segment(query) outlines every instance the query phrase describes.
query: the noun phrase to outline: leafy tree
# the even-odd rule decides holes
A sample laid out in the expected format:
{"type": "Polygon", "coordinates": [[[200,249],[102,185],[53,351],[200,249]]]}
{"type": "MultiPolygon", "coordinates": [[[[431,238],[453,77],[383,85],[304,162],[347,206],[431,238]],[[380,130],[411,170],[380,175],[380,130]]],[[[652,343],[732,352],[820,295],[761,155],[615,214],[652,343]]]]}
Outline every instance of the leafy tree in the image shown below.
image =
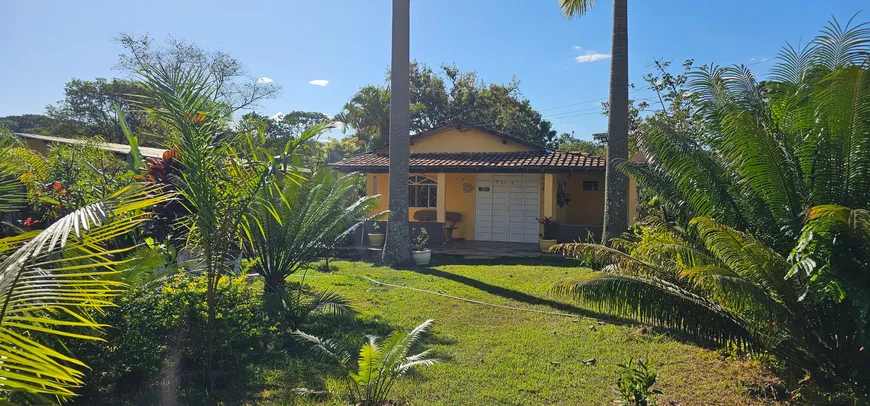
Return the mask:
{"type": "MultiPolygon", "coordinates": [[[[520,82],[515,78],[507,84],[487,84],[474,72],[463,72],[455,66],[443,65],[437,70],[413,60],[410,65],[410,88],[411,132],[418,133],[435,128],[453,119],[459,119],[480,125],[546,146],[555,146],[556,134],[550,122],[543,119],[541,114],[532,108],[528,99],[524,98],[519,88],[520,82]]],[[[355,130],[358,137],[366,141],[370,150],[384,145],[389,124],[388,111],[390,89],[386,87],[367,86],[358,91],[336,118],[355,130]]]]}
{"type": "MultiPolygon", "coordinates": [[[[277,117],[267,117],[253,112],[243,115],[239,124],[240,132],[253,131],[263,131],[265,138],[264,148],[276,155],[283,151],[287,143],[297,140],[307,130],[319,124],[330,121],[329,117],[324,114],[317,112],[294,111],[277,117]]],[[[307,151],[305,155],[310,156],[317,153],[319,146],[316,139],[312,139],[303,146],[307,151]]]]}
{"type": "Polygon", "coordinates": [[[562,246],[563,251],[595,256],[610,263],[603,272],[592,272],[556,285],[555,291],[589,304],[602,311],[672,328],[705,339],[742,349],[772,353],[792,369],[806,372],[823,388],[835,390],[845,387],[864,400],[870,393],[870,356],[865,350],[870,342],[870,278],[866,272],[870,263],[870,101],[870,33],[865,24],[843,27],[835,20],[804,49],[784,48],[768,83],[760,84],[746,67],[705,67],[692,73],[689,84],[698,99],[709,145],[701,145],[698,139],[661,123],[638,135],[638,148],[650,158],[647,165],[621,163],[620,169],[633,176],[656,195],[667,215],[648,220],[640,233],[617,240],[612,248],[583,244],[562,246]]]}
{"type": "MultiPolygon", "coordinates": [[[[455,66],[442,65],[441,69],[450,83],[447,113],[447,119],[457,118],[477,124],[484,125],[498,131],[513,135],[541,145],[550,146],[556,135],[550,122],[542,119],[541,114],[532,108],[528,99],[524,98],[519,89],[520,82],[514,77],[508,84],[486,84],[478,77],[476,72],[462,72],[455,66]]],[[[426,107],[425,100],[417,101],[412,99],[412,103],[419,103],[426,107]]]]}
{"type": "Polygon", "coordinates": [[[195,44],[171,37],[167,38],[164,45],[156,44],[154,39],[146,35],[137,37],[122,33],[116,40],[124,47],[125,53],[119,55],[118,69],[133,73],[145,66],[160,66],[170,72],[178,73],[193,69],[208,73],[209,85],[216,90],[210,96],[213,100],[223,104],[233,111],[255,108],[261,100],[273,98],[281,91],[278,85],[253,77],[239,60],[226,53],[218,51],[206,51],[195,44]]]}
{"type": "Polygon", "coordinates": [[[355,137],[350,136],[339,139],[334,138],[330,138],[325,141],[317,143],[314,147],[314,158],[317,165],[324,165],[330,163],[339,161],[349,156],[359,150],[363,145],[362,141],[355,137]]]}
{"type": "Polygon", "coordinates": [[[596,156],[606,157],[606,144],[597,140],[592,141],[575,138],[572,134],[562,133],[553,143],[554,147],[560,150],[587,153],[596,156]]]}
{"type": "MultiPolygon", "coordinates": [[[[144,89],[138,84],[130,80],[97,78],[93,81],[74,79],[67,83],[64,90],[65,98],[54,105],[50,105],[46,108],[47,114],[53,121],[51,135],[65,137],[96,136],[104,138],[117,143],[126,143],[126,138],[121,128],[114,106],[118,105],[123,109],[131,112],[126,115],[127,123],[134,129],[145,128],[148,118],[143,114],[133,112],[131,99],[145,95],[144,89]]],[[[155,131],[138,131],[142,133],[155,131]]]]}
{"type": "MultiPolygon", "coordinates": [[[[614,0],[613,5],[612,50],[608,123],[607,162],[605,186],[605,214],[602,240],[606,243],[612,238],[618,236],[628,228],[628,214],[629,184],[628,177],[615,168],[616,163],[628,159],[629,148],[628,43],[627,16],[627,0],[614,0]]],[[[564,15],[569,19],[585,15],[595,4],[595,0],[560,0],[560,7],[564,15]]]]}

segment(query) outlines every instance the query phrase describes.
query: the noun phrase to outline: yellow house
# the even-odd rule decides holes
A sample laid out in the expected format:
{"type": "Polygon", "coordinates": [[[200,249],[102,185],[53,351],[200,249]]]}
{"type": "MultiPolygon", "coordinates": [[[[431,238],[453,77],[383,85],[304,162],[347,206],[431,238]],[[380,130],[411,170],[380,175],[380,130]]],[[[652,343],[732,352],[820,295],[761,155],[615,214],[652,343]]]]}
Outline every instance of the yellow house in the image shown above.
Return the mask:
{"type": "MultiPolygon", "coordinates": [[[[454,120],[444,126],[411,136],[409,167],[411,175],[408,181],[409,193],[410,220],[424,219],[450,225],[458,217],[451,238],[468,240],[537,243],[541,231],[537,218],[550,217],[559,222],[555,237],[562,242],[584,239],[591,234],[598,240],[602,229],[604,214],[605,159],[582,153],[552,150],[488,128],[454,120]]],[[[343,172],[362,172],[367,174],[366,191],[367,195],[380,195],[380,209],[388,209],[389,193],[389,151],[387,147],[377,151],[354,156],[330,165],[336,170],[343,172]]],[[[634,213],[637,200],[632,192],[628,209],[634,213]]]]}

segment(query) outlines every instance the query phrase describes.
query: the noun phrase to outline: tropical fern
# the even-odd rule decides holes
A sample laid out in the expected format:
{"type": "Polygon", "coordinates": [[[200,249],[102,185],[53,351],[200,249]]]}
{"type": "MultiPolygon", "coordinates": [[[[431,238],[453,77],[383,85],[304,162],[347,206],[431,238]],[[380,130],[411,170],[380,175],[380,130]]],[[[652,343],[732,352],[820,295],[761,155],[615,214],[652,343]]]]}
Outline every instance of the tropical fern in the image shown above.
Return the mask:
{"type": "Polygon", "coordinates": [[[75,395],[75,391],[82,383],[84,364],[63,350],[63,341],[70,339],[97,340],[95,332],[103,327],[91,317],[93,311],[112,304],[110,300],[126,286],[112,277],[124,261],[115,258],[133,248],[105,249],[105,243],[136,229],[149,217],[144,209],[167,199],[157,188],[128,187],[113,195],[109,201],[85,206],[60,219],[25,242],[13,237],[14,242],[6,243],[0,239],[0,246],[18,246],[0,262],[0,392],[3,398],[17,402],[45,404],[51,396],[54,403],[75,395]]]}

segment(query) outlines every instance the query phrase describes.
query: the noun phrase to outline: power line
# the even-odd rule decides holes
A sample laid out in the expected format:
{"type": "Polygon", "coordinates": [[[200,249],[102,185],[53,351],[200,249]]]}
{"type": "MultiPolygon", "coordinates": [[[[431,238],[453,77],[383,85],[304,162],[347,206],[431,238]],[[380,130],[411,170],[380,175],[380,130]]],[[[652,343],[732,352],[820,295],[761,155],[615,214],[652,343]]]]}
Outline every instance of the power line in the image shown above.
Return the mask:
{"type": "MultiPolygon", "coordinates": [[[[558,117],[554,119],[559,119],[577,117],[591,115],[599,114],[601,113],[593,112],[589,112],[591,113],[587,113],[572,115],[562,117],[558,117]]],[[[638,113],[655,111],[655,109],[644,109],[642,110],[638,110],[638,113]]]]}
{"type": "MultiPolygon", "coordinates": [[[[558,117],[566,114],[570,114],[590,111],[597,110],[601,109],[600,105],[595,107],[577,110],[567,111],[558,113],[554,113],[549,115],[542,116],[547,119],[553,119],[564,118],[562,117],[558,117]]],[[[650,97],[642,99],[637,99],[633,101],[640,102],[657,101],[659,97],[650,97]]]]}
{"type": "MultiPolygon", "coordinates": [[[[545,109],[537,110],[540,112],[554,110],[562,108],[567,107],[575,106],[600,101],[607,100],[609,97],[604,97],[602,98],[595,99],[564,105],[545,109]]],[[[643,88],[637,89],[632,89],[629,93],[635,93],[651,89],[649,86],[643,88]]]]}

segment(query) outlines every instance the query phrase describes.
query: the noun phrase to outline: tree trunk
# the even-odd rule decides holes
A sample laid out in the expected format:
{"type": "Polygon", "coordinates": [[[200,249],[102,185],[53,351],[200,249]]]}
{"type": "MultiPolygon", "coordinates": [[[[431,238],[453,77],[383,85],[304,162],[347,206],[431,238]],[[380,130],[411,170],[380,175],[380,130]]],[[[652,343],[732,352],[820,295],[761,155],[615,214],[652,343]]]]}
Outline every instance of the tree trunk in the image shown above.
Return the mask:
{"type": "Polygon", "coordinates": [[[215,316],[216,312],[215,305],[215,292],[217,283],[217,276],[214,267],[215,266],[211,254],[206,258],[207,274],[207,290],[206,294],[207,310],[206,335],[206,361],[204,377],[205,381],[205,388],[208,394],[211,392],[212,386],[214,380],[213,373],[213,348],[215,329],[215,316]]]}
{"type": "Polygon", "coordinates": [[[620,160],[628,160],[628,129],[629,125],[628,86],[628,61],[627,0],[614,0],[613,7],[613,28],[611,70],[609,104],[607,158],[605,190],[605,210],[602,243],[608,244],[610,239],[618,236],[628,229],[628,215],[629,185],[629,178],[616,169],[615,164],[620,160]]]}
{"type": "Polygon", "coordinates": [[[382,259],[385,264],[393,266],[408,263],[411,257],[409,216],[408,202],[410,109],[409,36],[409,16],[410,0],[393,0],[392,19],[392,44],[390,114],[389,153],[389,209],[392,213],[388,220],[385,246],[382,259]]]}

